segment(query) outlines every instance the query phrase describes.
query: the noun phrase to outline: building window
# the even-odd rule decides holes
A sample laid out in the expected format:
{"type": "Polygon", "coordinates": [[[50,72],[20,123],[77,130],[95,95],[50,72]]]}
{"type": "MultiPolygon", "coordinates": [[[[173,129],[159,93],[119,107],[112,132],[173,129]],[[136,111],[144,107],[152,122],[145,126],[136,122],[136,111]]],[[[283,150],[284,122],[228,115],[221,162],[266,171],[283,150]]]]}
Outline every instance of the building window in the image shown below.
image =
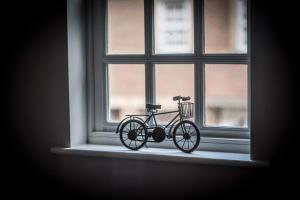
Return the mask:
{"type": "Polygon", "coordinates": [[[155,44],[155,54],[185,53],[194,53],[194,40],[193,33],[194,35],[193,10],[193,0],[154,0],[154,28],[155,38],[154,36],[155,44]]]}
{"type": "MultiPolygon", "coordinates": [[[[124,118],[126,114],[145,114],[145,103],[161,104],[163,112],[176,109],[176,103],[172,101],[172,96],[181,95],[191,96],[195,106],[195,115],[193,120],[198,126],[202,135],[209,137],[222,132],[230,131],[232,137],[249,138],[250,77],[249,70],[250,66],[249,47],[247,0],[242,0],[109,0],[105,1],[95,1],[91,7],[93,12],[91,27],[93,39],[92,43],[94,55],[92,73],[94,78],[92,94],[92,130],[97,131],[114,131],[118,122],[124,118]]],[[[173,116],[165,116],[158,120],[163,124],[173,116]]]]}

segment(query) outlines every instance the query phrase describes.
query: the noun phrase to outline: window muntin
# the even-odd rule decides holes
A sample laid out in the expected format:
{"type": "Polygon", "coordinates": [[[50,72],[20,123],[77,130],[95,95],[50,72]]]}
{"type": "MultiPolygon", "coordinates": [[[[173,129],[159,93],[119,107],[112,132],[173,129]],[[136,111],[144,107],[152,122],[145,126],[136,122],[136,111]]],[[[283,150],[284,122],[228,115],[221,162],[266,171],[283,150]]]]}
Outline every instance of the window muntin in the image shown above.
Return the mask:
{"type": "Polygon", "coordinates": [[[238,127],[247,128],[248,124],[247,115],[248,117],[247,108],[248,91],[247,78],[247,65],[239,64],[206,64],[205,67],[205,122],[204,122],[206,126],[233,127],[238,127]]]}
{"type": "Polygon", "coordinates": [[[145,50],[144,24],[144,0],[109,0],[107,4],[107,25],[108,29],[107,34],[107,54],[144,54],[145,50]]]}
{"type": "Polygon", "coordinates": [[[144,65],[140,64],[109,64],[108,67],[107,79],[108,81],[108,116],[108,120],[112,122],[117,122],[123,119],[126,114],[145,114],[145,79],[144,75],[145,73],[145,69],[144,65]]]}
{"type": "Polygon", "coordinates": [[[247,53],[247,0],[204,0],[204,21],[205,49],[205,53],[247,53]]]}
{"type": "Polygon", "coordinates": [[[154,12],[155,48],[155,54],[163,54],[186,53],[194,53],[194,40],[193,7],[193,0],[154,0],[154,12]]]}

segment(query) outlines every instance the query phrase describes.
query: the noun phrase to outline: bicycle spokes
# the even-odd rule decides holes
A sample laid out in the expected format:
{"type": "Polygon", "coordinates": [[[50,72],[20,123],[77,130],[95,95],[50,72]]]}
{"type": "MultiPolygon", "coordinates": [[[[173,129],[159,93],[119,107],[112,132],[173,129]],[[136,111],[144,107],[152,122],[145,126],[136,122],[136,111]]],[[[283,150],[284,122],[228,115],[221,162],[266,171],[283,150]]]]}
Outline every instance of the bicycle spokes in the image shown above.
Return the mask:
{"type": "Polygon", "coordinates": [[[181,122],[175,127],[174,132],[173,139],[176,146],[181,150],[185,152],[190,152],[197,148],[199,144],[200,138],[199,130],[197,128],[192,122],[188,121],[185,121],[181,122]]]}
{"type": "Polygon", "coordinates": [[[146,130],[146,129],[142,123],[138,121],[134,120],[130,120],[123,125],[120,132],[120,137],[121,141],[124,145],[130,149],[136,150],[142,147],[145,143],[147,139],[146,130]]]}

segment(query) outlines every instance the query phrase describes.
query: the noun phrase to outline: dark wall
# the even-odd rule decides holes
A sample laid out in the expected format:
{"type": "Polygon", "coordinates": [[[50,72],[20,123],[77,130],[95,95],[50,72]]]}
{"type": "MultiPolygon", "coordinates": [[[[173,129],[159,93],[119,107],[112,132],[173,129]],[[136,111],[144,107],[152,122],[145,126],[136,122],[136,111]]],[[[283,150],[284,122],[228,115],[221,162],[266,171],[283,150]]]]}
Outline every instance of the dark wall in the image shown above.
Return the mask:
{"type": "Polygon", "coordinates": [[[47,0],[43,1],[24,1],[7,3],[3,8],[11,12],[2,15],[5,36],[3,43],[6,54],[3,69],[9,69],[4,74],[3,83],[5,94],[3,99],[8,100],[5,106],[6,115],[4,121],[9,129],[3,133],[5,139],[2,143],[6,144],[4,150],[4,172],[8,177],[5,181],[6,187],[15,190],[10,196],[20,195],[40,198],[46,195],[54,198],[63,197],[90,197],[113,196],[123,197],[130,194],[140,198],[165,196],[170,197],[236,197],[241,194],[245,197],[269,196],[275,194],[293,195],[295,186],[290,185],[290,179],[296,178],[295,170],[297,166],[292,160],[296,154],[294,133],[290,128],[297,121],[295,114],[297,102],[294,96],[296,92],[295,82],[291,75],[295,73],[292,61],[293,55],[289,49],[296,44],[297,32],[291,31],[291,22],[295,21],[296,13],[291,5],[284,5],[277,3],[265,1],[252,1],[251,11],[252,15],[251,23],[252,47],[251,55],[252,59],[252,150],[254,158],[271,160],[271,167],[262,169],[161,162],[83,157],[77,156],[58,156],[50,153],[50,148],[54,146],[62,146],[68,143],[69,124],[68,103],[67,39],[66,2],[61,0],[47,0]],[[283,185],[287,185],[291,187],[284,190],[283,185]]]}
{"type": "Polygon", "coordinates": [[[252,16],[251,21],[251,56],[252,94],[251,98],[252,106],[251,126],[252,144],[252,150],[253,158],[264,160],[265,159],[277,159],[286,157],[285,153],[291,154],[287,149],[294,146],[289,142],[293,141],[294,132],[292,128],[297,124],[296,108],[298,108],[296,95],[297,88],[295,80],[296,70],[296,64],[295,62],[297,45],[299,42],[298,36],[299,32],[293,28],[297,19],[295,10],[292,4],[287,4],[268,1],[258,2],[260,1],[252,1],[251,12],[252,16]]]}

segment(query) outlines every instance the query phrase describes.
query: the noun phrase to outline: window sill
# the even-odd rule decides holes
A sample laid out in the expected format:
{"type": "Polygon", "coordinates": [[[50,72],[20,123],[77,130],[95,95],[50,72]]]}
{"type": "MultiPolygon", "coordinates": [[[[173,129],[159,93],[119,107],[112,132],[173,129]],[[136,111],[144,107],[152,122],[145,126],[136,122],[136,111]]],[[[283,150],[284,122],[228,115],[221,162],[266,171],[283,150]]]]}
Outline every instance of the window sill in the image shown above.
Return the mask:
{"type": "Polygon", "coordinates": [[[255,161],[250,159],[250,154],[238,153],[217,152],[205,151],[195,151],[190,154],[183,153],[176,149],[149,148],[143,148],[137,151],[129,150],[122,146],[106,145],[97,145],[87,144],[69,148],[57,147],[51,148],[51,152],[55,154],[69,155],[90,156],[96,157],[115,158],[142,160],[161,161],[186,163],[205,164],[221,165],[234,166],[257,167],[266,167],[269,165],[268,162],[262,161],[255,161]]]}
{"type": "MultiPolygon", "coordinates": [[[[250,139],[241,139],[225,138],[221,138],[201,137],[200,145],[199,146],[197,150],[202,151],[225,152],[236,153],[249,154],[250,152],[250,139]]],[[[87,144],[107,145],[122,146],[124,145],[121,143],[119,134],[115,134],[114,132],[91,132],[89,135],[87,144]]],[[[167,138],[162,142],[161,143],[149,142],[148,141],[147,146],[151,148],[171,149],[175,150],[173,139],[167,139],[167,138]]]]}

